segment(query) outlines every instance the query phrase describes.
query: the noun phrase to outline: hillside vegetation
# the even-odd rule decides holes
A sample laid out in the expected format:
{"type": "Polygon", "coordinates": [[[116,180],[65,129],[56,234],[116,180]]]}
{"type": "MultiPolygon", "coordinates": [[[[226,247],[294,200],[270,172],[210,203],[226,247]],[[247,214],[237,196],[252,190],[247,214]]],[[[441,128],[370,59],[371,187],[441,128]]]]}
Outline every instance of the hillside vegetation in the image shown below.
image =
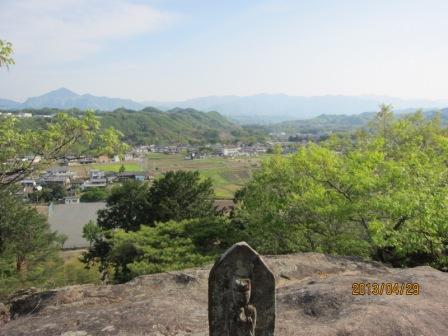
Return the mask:
{"type": "MultiPolygon", "coordinates": [[[[311,134],[335,132],[342,132],[353,131],[357,129],[365,127],[376,117],[376,113],[372,112],[363,113],[354,115],[345,115],[323,114],[310,119],[298,120],[292,120],[278,123],[267,126],[268,131],[276,133],[284,132],[287,134],[311,134]]],[[[441,109],[440,111],[436,110],[432,110],[423,112],[422,115],[427,119],[433,118],[436,114],[440,114],[440,118],[442,125],[448,124],[448,109],[441,109]]],[[[404,118],[410,114],[406,112],[401,112],[403,113],[397,114],[397,118],[404,118]]]]}
{"type": "MultiPolygon", "coordinates": [[[[260,127],[239,126],[217,112],[204,112],[193,109],[184,109],[176,108],[165,112],[151,107],[138,111],[121,108],[111,112],[97,112],[101,122],[101,126],[105,129],[111,127],[123,133],[123,140],[130,144],[187,144],[224,143],[233,143],[239,141],[250,143],[262,141],[268,137],[265,129],[260,127]]],[[[21,118],[19,126],[23,129],[34,129],[42,127],[52,119],[46,118],[21,118]]],[[[56,109],[41,109],[37,110],[27,109],[21,111],[36,115],[51,115],[61,111],[56,109]]],[[[75,109],[63,111],[75,115],[82,115],[82,111],[75,109]]],[[[18,111],[6,111],[16,113],[18,111]]]]}

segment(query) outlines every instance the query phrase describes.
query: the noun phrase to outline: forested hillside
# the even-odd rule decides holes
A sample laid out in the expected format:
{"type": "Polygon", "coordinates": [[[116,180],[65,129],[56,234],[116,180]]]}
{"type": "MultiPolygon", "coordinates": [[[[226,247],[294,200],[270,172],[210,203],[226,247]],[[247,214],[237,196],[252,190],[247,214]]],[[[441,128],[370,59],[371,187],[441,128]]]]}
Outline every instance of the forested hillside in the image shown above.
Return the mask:
{"type": "Polygon", "coordinates": [[[146,108],[139,112],[123,109],[118,109],[113,112],[108,112],[102,115],[102,124],[106,127],[113,127],[120,131],[124,134],[126,141],[139,144],[146,143],[190,143],[211,142],[230,141],[232,138],[232,131],[240,130],[240,127],[232,123],[215,111],[206,113],[191,109],[174,109],[167,112],[163,112],[154,108],[146,108]]]}
{"type": "MultiPolygon", "coordinates": [[[[101,121],[102,128],[112,127],[123,133],[125,141],[130,144],[176,144],[181,143],[185,144],[222,143],[231,143],[239,141],[250,143],[262,141],[268,137],[265,128],[253,126],[240,126],[230,121],[217,112],[203,112],[193,109],[184,109],[176,108],[166,112],[150,107],[139,111],[130,110],[122,108],[111,112],[98,112],[97,114],[101,121]]],[[[37,129],[46,123],[51,122],[51,118],[20,118],[20,126],[24,129],[37,129]]],[[[53,115],[62,110],[52,109],[28,109],[19,111],[6,111],[14,113],[24,112],[31,113],[35,116],[44,115],[53,115]]],[[[63,111],[76,115],[84,113],[76,108],[63,111]]]]}
{"type": "MultiPolygon", "coordinates": [[[[294,134],[299,133],[304,134],[309,133],[314,134],[322,132],[338,132],[353,131],[365,126],[376,117],[376,113],[372,112],[368,112],[355,115],[343,115],[323,114],[314,118],[301,120],[286,121],[284,122],[273,124],[267,127],[270,132],[278,133],[283,132],[290,134],[294,134]]],[[[436,114],[440,114],[442,124],[444,125],[448,124],[448,109],[424,111],[423,114],[425,118],[433,118],[436,114]]],[[[404,111],[396,116],[401,119],[410,113],[404,111]]]]}

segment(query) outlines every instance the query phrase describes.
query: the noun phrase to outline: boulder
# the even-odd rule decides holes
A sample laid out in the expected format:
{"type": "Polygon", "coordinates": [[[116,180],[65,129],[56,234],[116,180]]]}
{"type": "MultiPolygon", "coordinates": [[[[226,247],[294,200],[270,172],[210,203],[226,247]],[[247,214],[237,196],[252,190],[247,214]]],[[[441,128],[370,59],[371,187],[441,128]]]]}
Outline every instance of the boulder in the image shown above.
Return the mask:
{"type": "MultiPolygon", "coordinates": [[[[275,276],[276,292],[276,317],[275,336],[318,336],[448,336],[448,274],[429,267],[420,267],[405,269],[394,269],[375,262],[364,262],[356,258],[337,257],[314,253],[262,257],[275,276]],[[397,292],[390,295],[352,295],[353,283],[396,283],[401,284],[418,283],[421,289],[417,295],[402,295],[397,292]]],[[[115,285],[77,285],[44,292],[24,294],[16,301],[12,320],[0,328],[0,336],[105,335],[137,336],[148,335],[185,335],[208,336],[208,321],[207,301],[209,267],[139,277],[125,284],[115,285]]]]}

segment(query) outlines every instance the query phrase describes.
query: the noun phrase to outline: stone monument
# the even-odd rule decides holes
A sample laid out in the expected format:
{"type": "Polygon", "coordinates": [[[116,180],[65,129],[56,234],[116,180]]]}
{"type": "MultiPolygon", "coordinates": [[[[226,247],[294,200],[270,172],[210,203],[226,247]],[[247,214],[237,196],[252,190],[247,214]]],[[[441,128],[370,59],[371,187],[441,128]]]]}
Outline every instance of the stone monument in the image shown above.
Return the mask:
{"type": "Polygon", "coordinates": [[[240,242],[229,248],[214,265],[210,272],[208,287],[209,336],[273,336],[275,325],[275,280],[273,275],[257,252],[244,242],[240,242]]]}

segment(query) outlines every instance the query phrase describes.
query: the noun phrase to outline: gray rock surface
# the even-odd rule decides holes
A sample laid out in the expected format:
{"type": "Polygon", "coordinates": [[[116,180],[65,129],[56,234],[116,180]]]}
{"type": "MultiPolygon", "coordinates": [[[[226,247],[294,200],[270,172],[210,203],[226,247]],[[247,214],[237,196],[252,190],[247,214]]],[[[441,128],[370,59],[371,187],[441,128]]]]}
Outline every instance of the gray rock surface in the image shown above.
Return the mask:
{"type": "MultiPolygon", "coordinates": [[[[366,263],[350,258],[335,257],[314,253],[307,253],[263,258],[276,277],[276,296],[277,302],[276,335],[319,336],[448,336],[448,275],[428,267],[418,267],[410,269],[391,269],[377,263],[366,263]],[[378,295],[352,296],[352,286],[354,282],[374,283],[389,282],[407,283],[414,282],[421,284],[420,295],[378,295]]],[[[96,286],[92,285],[72,286],[42,293],[30,294],[31,298],[22,297],[15,300],[15,318],[4,325],[0,325],[0,336],[32,335],[44,336],[143,335],[185,335],[208,336],[207,309],[207,285],[209,268],[203,268],[138,277],[127,284],[96,286]],[[32,307],[29,302],[38,302],[38,307],[32,307]],[[25,303],[21,309],[20,299],[25,303]]]]}

